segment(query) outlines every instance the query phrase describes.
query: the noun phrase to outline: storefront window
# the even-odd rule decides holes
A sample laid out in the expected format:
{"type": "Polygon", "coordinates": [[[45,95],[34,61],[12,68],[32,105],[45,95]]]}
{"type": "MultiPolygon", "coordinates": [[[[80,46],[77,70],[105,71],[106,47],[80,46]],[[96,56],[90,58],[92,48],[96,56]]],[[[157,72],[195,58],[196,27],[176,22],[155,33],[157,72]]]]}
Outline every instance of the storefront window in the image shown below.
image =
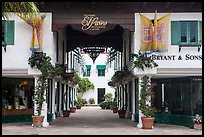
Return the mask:
{"type": "Polygon", "coordinates": [[[160,111],[160,113],[174,114],[185,115],[189,115],[202,114],[202,78],[200,77],[182,77],[184,78],[179,78],[159,79],[152,79],[153,91],[154,89],[155,95],[154,104],[160,111]]]}
{"type": "Polygon", "coordinates": [[[26,109],[33,108],[33,103],[32,98],[34,91],[33,93],[34,87],[34,79],[26,78],[2,78],[2,109],[26,109]]]}

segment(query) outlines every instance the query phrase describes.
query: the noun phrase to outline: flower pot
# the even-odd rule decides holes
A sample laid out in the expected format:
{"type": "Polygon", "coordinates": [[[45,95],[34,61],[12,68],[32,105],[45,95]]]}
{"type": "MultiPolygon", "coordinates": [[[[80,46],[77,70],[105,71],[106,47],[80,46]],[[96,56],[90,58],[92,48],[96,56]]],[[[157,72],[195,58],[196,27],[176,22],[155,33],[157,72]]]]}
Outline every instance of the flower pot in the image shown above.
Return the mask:
{"type": "Polygon", "coordinates": [[[69,117],[71,112],[70,110],[63,110],[63,117],[69,117]]]}
{"type": "Polygon", "coordinates": [[[152,129],[153,125],[154,117],[141,117],[142,121],[142,122],[143,127],[141,128],[146,129],[152,129]]]}
{"type": "Polygon", "coordinates": [[[77,105],[76,107],[77,109],[81,109],[81,105],[77,105]]]}
{"type": "Polygon", "coordinates": [[[32,126],[39,126],[37,127],[42,126],[43,120],[44,120],[44,116],[32,116],[32,120],[33,122],[32,126]]]}
{"type": "Polygon", "coordinates": [[[70,107],[71,113],[75,113],[76,111],[76,107],[70,107]]]}
{"type": "Polygon", "coordinates": [[[116,107],[112,107],[113,113],[117,113],[118,112],[118,108],[116,107]]]}
{"type": "Polygon", "coordinates": [[[201,130],[202,130],[202,124],[200,123],[194,123],[194,129],[201,130]]]}
{"type": "Polygon", "coordinates": [[[119,119],[120,118],[125,118],[126,110],[118,110],[119,119]]]}

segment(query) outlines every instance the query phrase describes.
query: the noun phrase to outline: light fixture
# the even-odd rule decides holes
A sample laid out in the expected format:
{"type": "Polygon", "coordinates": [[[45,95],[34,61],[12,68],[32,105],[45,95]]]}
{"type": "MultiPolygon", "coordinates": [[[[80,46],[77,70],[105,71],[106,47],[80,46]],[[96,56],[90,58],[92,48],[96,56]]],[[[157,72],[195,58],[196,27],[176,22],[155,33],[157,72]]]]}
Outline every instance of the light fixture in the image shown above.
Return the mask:
{"type": "Polygon", "coordinates": [[[94,64],[97,57],[98,57],[100,53],[92,52],[90,53],[89,54],[89,55],[93,61],[94,64]]]}

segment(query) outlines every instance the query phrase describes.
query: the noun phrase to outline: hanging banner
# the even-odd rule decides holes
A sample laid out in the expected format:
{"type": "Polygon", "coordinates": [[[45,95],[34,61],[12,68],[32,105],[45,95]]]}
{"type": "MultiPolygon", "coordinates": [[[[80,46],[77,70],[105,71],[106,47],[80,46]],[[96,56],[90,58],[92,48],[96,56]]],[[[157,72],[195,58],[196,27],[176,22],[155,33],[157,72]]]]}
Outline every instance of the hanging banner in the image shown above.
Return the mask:
{"type": "Polygon", "coordinates": [[[157,11],[155,11],[154,21],[153,19],[153,21],[140,14],[141,26],[141,37],[140,52],[143,53],[161,52],[167,52],[168,50],[168,42],[169,38],[168,36],[170,20],[170,14],[168,14],[157,20],[157,11]]]}
{"type": "Polygon", "coordinates": [[[168,14],[166,15],[161,18],[157,20],[157,52],[166,52],[168,51],[169,39],[169,34],[168,36],[169,30],[170,18],[170,14],[168,14]]]}
{"type": "Polygon", "coordinates": [[[43,52],[42,46],[43,42],[43,32],[44,24],[44,20],[46,16],[46,14],[39,15],[38,17],[28,18],[29,17],[24,17],[19,14],[17,14],[18,16],[31,26],[32,26],[33,30],[32,41],[31,40],[30,50],[33,52],[43,52]]]}
{"type": "Polygon", "coordinates": [[[144,16],[140,14],[141,24],[141,41],[140,50],[143,51],[150,51],[152,48],[152,38],[153,32],[152,21],[144,16]]]}

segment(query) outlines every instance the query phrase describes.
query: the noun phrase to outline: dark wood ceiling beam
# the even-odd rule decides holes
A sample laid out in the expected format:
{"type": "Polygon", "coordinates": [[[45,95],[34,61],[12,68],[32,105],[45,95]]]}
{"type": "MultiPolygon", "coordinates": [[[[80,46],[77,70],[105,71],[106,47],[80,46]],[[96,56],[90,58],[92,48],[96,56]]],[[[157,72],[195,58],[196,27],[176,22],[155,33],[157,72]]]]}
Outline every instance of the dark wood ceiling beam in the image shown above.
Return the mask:
{"type": "Polygon", "coordinates": [[[117,2],[116,4],[116,8],[119,9],[121,9],[121,2],[117,2]]]}
{"type": "Polygon", "coordinates": [[[147,8],[147,6],[148,2],[143,2],[142,4],[142,8],[147,8]]]}
{"type": "Polygon", "coordinates": [[[66,8],[69,9],[71,8],[70,2],[66,2],[66,8]]]}
{"type": "Polygon", "coordinates": [[[96,7],[96,2],[91,2],[91,9],[95,9],[96,7]]]}
{"type": "Polygon", "coordinates": [[[170,8],[171,4],[171,2],[166,2],[165,4],[165,8],[168,9],[170,8]]]}

